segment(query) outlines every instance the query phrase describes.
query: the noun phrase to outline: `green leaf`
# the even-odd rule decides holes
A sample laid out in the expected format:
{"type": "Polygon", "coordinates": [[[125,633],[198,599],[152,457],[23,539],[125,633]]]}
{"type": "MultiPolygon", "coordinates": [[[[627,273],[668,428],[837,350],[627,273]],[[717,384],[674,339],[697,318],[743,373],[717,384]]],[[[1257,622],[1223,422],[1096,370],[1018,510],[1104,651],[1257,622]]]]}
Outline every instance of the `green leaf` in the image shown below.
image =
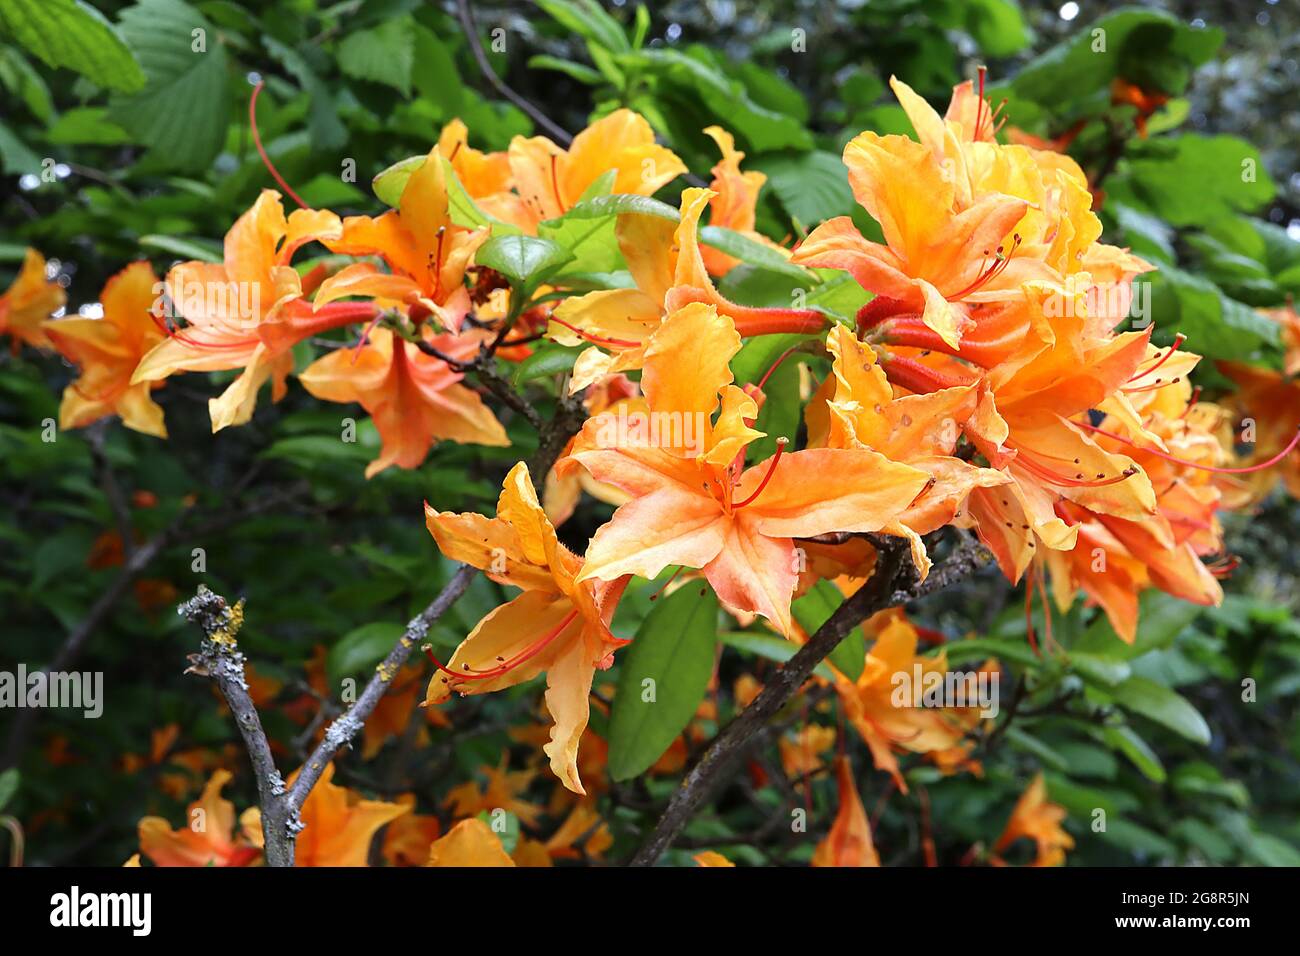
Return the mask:
{"type": "Polygon", "coordinates": [[[744,83],[728,76],[719,69],[703,61],[708,55],[703,48],[692,49],[693,56],[677,50],[657,48],[634,53],[635,60],[650,72],[659,75],[668,83],[682,88],[683,93],[700,102],[755,152],[762,152],[787,149],[808,150],[814,146],[813,137],[802,122],[788,114],[764,107],[750,97],[744,83]]]}
{"type": "Polygon", "coordinates": [[[762,267],[767,270],[790,276],[810,285],[818,281],[812,272],[790,262],[788,258],[773,248],[731,229],[715,226],[705,226],[698,231],[700,241],[746,263],[762,267]]]}
{"type": "Polygon", "coordinates": [[[461,112],[465,97],[465,89],[457,70],[454,57],[444,42],[430,29],[418,23],[415,28],[415,55],[412,79],[415,87],[421,96],[439,107],[444,118],[451,118],[461,112]]]}
{"type": "Polygon", "coordinates": [[[330,88],[311,67],[305,58],[295,50],[268,35],[263,41],[268,52],[282,63],[287,71],[296,79],[309,100],[308,126],[314,148],[325,150],[336,149],[347,142],[347,129],[339,118],[336,102],[330,88]]]}
{"type": "Polygon", "coordinates": [[[664,598],[651,611],[620,662],[620,675],[611,713],[608,767],[613,779],[620,782],[643,772],[653,765],[689,723],[705,693],[714,665],[718,603],[710,588],[702,595],[694,583],[685,585],[664,598]]]}
{"type": "Polygon", "coordinates": [[[38,175],[42,168],[42,158],[33,151],[4,123],[0,121],[0,167],[6,174],[15,175],[31,174],[38,175]]]}
{"type": "Polygon", "coordinates": [[[601,218],[611,215],[636,214],[653,216],[676,222],[680,222],[680,215],[676,208],[653,198],[632,194],[614,194],[581,200],[573,205],[563,216],[567,219],[580,219],[601,218]]]}
{"type": "Polygon", "coordinates": [[[1110,690],[1111,697],[1122,707],[1162,725],[1195,743],[1208,745],[1211,739],[1211,732],[1203,717],[1185,698],[1164,686],[1140,677],[1132,677],[1110,690]]]}
{"type": "MultiPolygon", "coordinates": [[[[792,614],[805,633],[811,636],[831,617],[843,601],[843,596],[833,584],[826,580],[820,580],[810,590],[791,604],[792,614]]],[[[856,681],[865,668],[866,644],[861,628],[853,628],[828,656],[828,660],[841,672],[850,679],[856,681]]]]}
{"type": "Polygon", "coordinates": [[[563,73],[578,82],[590,85],[599,85],[604,79],[598,71],[584,65],[557,57],[543,54],[539,54],[529,58],[527,64],[530,68],[551,70],[563,73]]]}
{"type": "MultiPolygon", "coordinates": [[[[133,93],[143,88],[146,80],[145,73],[118,31],[103,15],[88,4],[71,0],[5,0],[0,6],[0,32],[12,38],[51,67],[65,67],[83,75],[100,86],[126,93],[133,93]]],[[[185,34],[188,43],[189,29],[185,34]]]]}
{"type": "Polygon", "coordinates": [[[518,364],[513,376],[514,385],[522,385],[535,380],[571,371],[579,354],[584,350],[580,347],[571,348],[551,343],[535,351],[518,364]]]}
{"type": "Polygon", "coordinates": [[[830,152],[817,150],[805,153],[781,153],[759,157],[754,164],[769,177],[769,183],[789,215],[801,226],[810,228],[814,225],[837,216],[851,214],[856,205],[848,180],[847,170],[839,156],[830,152]]]}
{"type": "Polygon", "coordinates": [[[20,779],[19,770],[15,767],[0,773],[0,811],[4,810],[18,790],[20,779]]]}
{"type": "Polygon", "coordinates": [[[221,263],[223,259],[222,249],[219,244],[199,238],[188,238],[164,235],[148,234],[137,240],[140,245],[161,250],[175,255],[186,260],[195,260],[212,263],[221,263]]]}
{"type": "Polygon", "coordinates": [[[1258,150],[1245,140],[1226,135],[1209,137],[1191,134],[1147,140],[1138,155],[1130,159],[1128,185],[1149,210],[1176,226],[1206,224],[1237,212],[1253,212],[1274,198],[1276,189],[1258,150]]]}
{"type": "Polygon", "coordinates": [[[415,55],[415,34],[413,20],[404,16],[386,21],[373,28],[348,34],[338,48],[337,57],[339,68],[350,76],[387,85],[396,89],[405,96],[409,96],[415,55]]]}
{"type": "Polygon", "coordinates": [[[1030,34],[1018,4],[1012,0],[967,0],[965,8],[967,30],[976,41],[985,56],[995,58],[1007,57],[1022,50],[1029,43],[1030,34]]]}
{"type": "Polygon", "coordinates": [[[1122,682],[1130,677],[1131,670],[1127,663],[1098,655],[1077,651],[1070,654],[1069,660],[1074,670],[1080,674],[1085,680],[1105,686],[1113,686],[1122,682]]]}
{"type": "MultiPolygon", "coordinates": [[[[789,661],[800,647],[785,639],[768,634],[740,631],[742,632],[725,632],[720,637],[723,644],[741,651],[781,663],[789,661]]],[[[835,677],[834,671],[824,662],[818,664],[814,671],[817,676],[828,681],[833,681],[835,677]]]]}
{"type": "Polygon", "coordinates": [[[59,145],[116,145],[129,142],[130,138],[124,129],[107,118],[107,110],[102,107],[78,107],[63,112],[49,129],[46,135],[50,142],[59,145]]]}
{"type": "Polygon", "coordinates": [[[1167,776],[1165,769],[1158,756],[1140,735],[1127,725],[1107,726],[1101,729],[1102,738],[1106,744],[1124,754],[1144,776],[1157,783],[1163,783],[1167,776]]]}
{"type": "Polygon", "coordinates": [[[151,148],[150,158],[167,168],[198,171],[207,167],[222,148],[228,123],[226,94],[227,62],[225,49],[213,27],[193,8],[180,0],[144,0],[121,13],[121,30],[137,55],[148,83],[135,95],[115,97],[110,104],[109,119],[124,128],[135,140],[151,148]],[[204,38],[204,51],[194,50],[197,35],[204,38]]]}
{"type": "Polygon", "coordinates": [[[349,632],[330,648],[327,657],[327,671],[333,683],[347,676],[367,671],[384,659],[404,632],[404,627],[400,622],[380,621],[363,625],[349,632]]]}
{"type": "Polygon", "coordinates": [[[526,295],[573,258],[571,254],[554,241],[523,235],[492,236],[478,249],[475,259],[478,265],[493,269],[503,275],[526,295]]]}
{"type": "Polygon", "coordinates": [[[596,43],[613,52],[625,52],[631,49],[628,39],[621,26],[594,0],[536,0],[538,6],[568,31],[596,43]]]}

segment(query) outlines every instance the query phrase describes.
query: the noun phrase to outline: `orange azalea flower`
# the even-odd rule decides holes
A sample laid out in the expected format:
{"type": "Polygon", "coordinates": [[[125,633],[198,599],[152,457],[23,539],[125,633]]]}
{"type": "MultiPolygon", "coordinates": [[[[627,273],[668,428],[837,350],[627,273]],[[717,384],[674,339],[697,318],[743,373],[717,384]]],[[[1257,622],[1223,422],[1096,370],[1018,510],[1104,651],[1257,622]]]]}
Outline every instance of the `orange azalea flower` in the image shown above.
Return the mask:
{"type": "Polygon", "coordinates": [[[334,253],[381,256],[392,271],[386,274],[370,263],[351,264],[322,283],[314,300],[316,309],[341,298],[351,296],[388,300],[408,306],[416,323],[432,315],[443,329],[458,330],[471,305],[463,277],[477,248],[488,238],[488,228],[465,229],[452,221],[442,155],[435,146],[424,163],[412,173],[401,194],[398,208],[376,217],[356,216],[343,220],[341,236],[329,237],[324,242],[334,253]]]}
{"type": "Polygon", "coordinates": [[[469,196],[477,200],[507,192],[513,183],[508,154],[502,152],[486,153],[468,146],[468,129],[461,119],[455,118],[443,127],[438,140],[438,151],[452,166],[461,185],[469,196]]]}
{"type": "Polygon", "coordinates": [[[547,854],[554,859],[577,859],[584,858],[591,861],[598,861],[606,850],[612,846],[614,841],[607,826],[590,803],[583,802],[575,805],[563,823],[544,844],[547,854]]]}
{"type": "Polygon", "coordinates": [[[742,336],[781,332],[821,332],[829,323],[825,314],[815,310],[748,307],[729,301],[718,292],[709,275],[698,238],[699,218],[716,193],[705,189],[683,190],[678,224],[660,217],[629,213],[618,217],[615,234],[637,288],[600,290],[564,300],[553,312],[548,335],[565,345],[593,344],[576,361],[569,388],[574,393],[612,373],[640,368],[650,338],[666,314],[695,301],[711,305],[731,319],[742,336]]]}
{"type": "Polygon", "coordinates": [[[911,700],[899,702],[900,690],[895,678],[902,673],[911,682],[918,667],[921,674],[946,674],[946,655],[917,656],[918,632],[899,609],[877,613],[864,624],[864,630],[876,637],[866,656],[864,670],[855,682],[837,673],[835,687],[847,718],[868,745],[877,768],[889,772],[901,792],[907,794],[908,788],[895,756],[896,752],[929,753],[948,751],[961,745],[968,732],[978,723],[978,712],[970,708],[931,708],[910,706],[911,700]]]}
{"type": "Polygon", "coordinates": [[[736,865],[715,851],[704,851],[697,854],[692,858],[697,865],[701,867],[733,867],[736,865]]]}
{"type": "Polygon", "coordinates": [[[517,864],[506,852],[498,836],[479,818],[469,818],[458,823],[445,835],[431,845],[426,866],[435,867],[513,867],[517,864]]]}
{"type": "Polygon", "coordinates": [[[101,292],[103,319],[67,318],[45,322],[43,327],[55,349],[82,369],[79,378],[65,389],[60,409],[60,428],[80,428],[106,416],[117,414],[128,428],[163,438],[167,435],[162,410],[150,397],[151,389],[162,383],[130,383],[141,358],[166,337],[152,311],[159,293],[157,276],[147,261],[135,262],[109,280],[101,292]]]}
{"type": "Polygon", "coordinates": [[[451,789],[448,793],[445,804],[451,811],[454,817],[472,817],[482,813],[490,814],[498,809],[514,814],[523,825],[531,829],[538,825],[542,811],[538,805],[522,799],[520,795],[527,791],[538,774],[533,770],[508,771],[506,765],[507,758],[503,756],[501,766],[497,768],[486,766],[480,769],[488,781],[481,789],[475,780],[470,780],[451,789]]]}
{"type": "MultiPolygon", "coordinates": [[[[921,314],[927,326],[955,348],[968,321],[962,302],[986,302],[1016,298],[1023,281],[1048,275],[1042,261],[1020,253],[1023,236],[1012,234],[1031,204],[1011,191],[991,191],[979,196],[972,189],[963,146],[935,113],[907,86],[891,78],[891,83],[918,130],[920,144],[903,136],[862,132],[846,146],[843,156],[855,198],[881,226],[886,244],[873,243],[858,232],[849,217],[837,217],[819,225],[795,250],[793,261],[804,265],[848,270],[862,287],[889,301],[897,310],[921,314]]],[[[1028,165],[1028,156],[1007,158],[1028,165]]]]}
{"type": "MultiPolygon", "coordinates": [[[[382,849],[383,858],[392,866],[420,866],[427,860],[432,842],[438,838],[441,829],[438,817],[409,812],[393,820],[386,829],[382,849]]],[[[416,796],[410,792],[396,796],[396,803],[413,811],[416,803],[416,796]]]]}
{"type": "Polygon", "coordinates": [[[897,398],[871,347],[859,342],[848,328],[838,324],[828,334],[827,347],[833,357],[832,372],[805,411],[811,447],[868,448],[929,473],[931,481],[918,499],[896,520],[882,530],[906,537],[911,544],[914,563],[924,578],[931,564],[921,537],[950,523],[973,489],[997,487],[1011,480],[996,469],[976,467],[952,456],[963,424],[976,412],[980,395],[975,385],[962,385],[897,398]]]}
{"type": "Polygon", "coordinates": [[[1296,311],[1294,302],[1289,299],[1284,307],[1273,309],[1260,309],[1260,314],[1274,322],[1280,327],[1282,342],[1285,349],[1285,358],[1283,370],[1287,376],[1300,375],[1300,314],[1296,311]]]}
{"type": "MultiPolygon", "coordinates": [[[[703,131],[718,145],[723,157],[711,170],[713,177],[710,188],[715,194],[709,202],[711,225],[731,229],[782,253],[788,257],[789,253],[755,230],[756,208],[758,196],[767,179],[766,175],[757,171],[742,172],[739,165],[746,153],[736,150],[733,135],[718,126],[710,126],[703,131]]],[[[711,247],[703,247],[701,251],[704,263],[709,272],[717,276],[723,276],[741,261],[711,247]]]]}
{"type": "Polygon", "coordinates": [[[1138,112],[1134,122],[1140,138],[1147,138],[1147,120],[1170,100],[1167,94],[1146,90],[1117,76],[1111,84],[1112,103],[1133,105],[1138,112]]]}
{"type": "Polygon", "coordinates": [[[306,243],[341,235],[339,218],[328,211],[296,210],[286,219],[278,192],[264,189],[255,204],[237,220],[225,237],[223,265],[191,261],[172,268],[165,285],[172,303],[190,325],[172,332],[143,357],[131,380],[131,385],[160,381],[178,372],[244,369],[221,396],[208,402],[214,432],[232,425],[244,424],[251,418],[260,386],[271,379],[273,400],[278,401],[286,392],[285,379],[293,367],[292,346],[308,335],[358,319],[354,313],[331,313],[328,318],[304,316],[291,307],[303,294],[301,278],[289,263],[294,253],[306,243]]]}
{"type": "Polygon", "coordinates": [[[599,178],[612,168],[617,173],[612,192],[618,194],[650,195],[687,170],[679,158],[670,150],[655,143],[653,130],[641,114],[625,109],[618,109],[587,127],[575,136],[567,151],[544,136],[528,138],[516,135],[509,147],[509,162],[518,196],[509,220],[532,234],[539,222],[559,217],[572,207],[599,178]]]}
{"type": "MultiPolygon", "coordinates": [[[[304,802],[299,816],[305,828],[296,836],[295,867],[324,867],[335,866],[360,867],[368,865],[370,847],[375,833],[386,824],[411,812],[412,804],[387,802],[365,799],[355,792],[332,783],[334,764],[327,764],[318,782],[304,802]]],[[[296,774],[288,780],[291,786],[296,774]]]]}
{"type": "Polygon", "coordinates": [[[811,865],[815,867],[880,867],[880,860],[873,841],[870,824],[855,783],[851,764],[847,757],[841,756],[836,759],[839,802],[839,811],[826,838],[819,843],[814,853],[811,865]]]}
{"type": "Polygon", "coordinates": [[[778,741],[782,765],[787,777],[795,779],[814,774],[824,769],[825,765],[821,755],[833,747],[838,736],[835,728],[814,724],[809,724],[799,728],[793,739],[785,735],[778,741]]]}
{"type": "Polygon", "coordinates": [[[606,434],[621,431],[598,417],[587,422],[571,457],[597,479],[633,496],[592,539],[580,579],[614,579],[630,573],[653,579],[669,564],[701,569],[722,602],[733,610],[762,614],[787,636],[791,631],[790,604],[799,572],[794,539],[836,531],[879,531],[902,512],[928,483],[926,474],[865,449],[812,449],[785,454],[744,471],[745,446],[762,435],[747,424],[757,416],[757,403],[733,383],[728,363],[740,349],[740,337],[731,321],[711,306],[692,304],[671,314],[652,337],[646,351],[642,382],[650,420],[680,423],[663,434],[606,434]]]}
{"type": "MultiPolygon", "coordinates": [[[[982,541],[990,548],[1009,581],[1017,582],[1032,558],[1037,542],[1057,550],[1072,550],[1078,534],[1057,513],[1056,504],[1064,499],[1098,512],[1139,522],[1157,513],[1153,485],[1131,457],[1102,447],[1074,420],[1126,386],[1141,387],[1150,329],[1104,338],[1087,338],[1082,331],[1087,320],[1080,311],[1048,309],[1053,287],[1029,286],[1031,306],[1052,331],[1027,343],[1019,358],[996,365],[982,380],[984,406],[962,424],[966,434],[994,467],[1005,467],[1013,482],[1002,487],[973,489],[968,506],[982,541]],[[1072,311],[1072,316],[1048,316],[1049,311],[1072,311]]],[[[927,379],[946,386],[952,381],[910,359],[888,356],[882,360],[891,379],[924,392],[927,379]]]]}
{"type": "Polygon", "coordinates": [[[260,842],[260,819],[255,810],[246,811],[240,821],[242,833],[235,830],[234,805],[220,796],[220,792],[232,775],[226,770],[217,770],[206,785],[200,798],[190,805],[186,817],[186,824],[174,831],[164,818],[148,816],[138,823],[140,852],[158,866],[202,867],[207,866],[247,866],[256,861],[261,854],[259,847],[253,844],[252,835],[255,831],[260,842]]]}
{"type": "Polygon", "coordinates": [[[1274,471],[1262,471],[1253,481],[1252,500],[1262,499],[1281,479],[1291,497],[1300,497],[1300,458],[1287,454],[1297,434],[1297,424],[1300,420],[1300,381],[1266,368],[1241,363],[1221,361],[1215,364],[1221,372],[1237,384],[1238,389],[1231,397],[1231,402],[1242,417],[1243,443],[1250,444],[1253,449],[1244,460],[1246,466],[1258,467],[1284,456],[1279,468],[1274,471]]]}
{"type": "Polygon", "coordinates": [[[1060,825],[1067,815],[1065,808],[1048,801],[1044,776],[1040,773],[1034,779],[1017,803],[1004,831],[995,845],[991,861],[996,865],[1006,865],[999,855],[1019,839],[1026,838],[1033,840],[1037,848],[1037,857],[1031,865],[1036,867],[1059,866],[1065,863],[1066,850],[1074,848],[1074,840],[1060,825]]]}
{"type": "Polygon", "coordinates": [[[484,617],[430,682],[425,704],[438,704],[454,691],[464,695],[491,692],[530,680],[540,673],[547,672],[546,704],[555,723],[545,749],[552,770],[570,791],[584,793],[576,765],[578,746],[589,717],[589,691],[596,670],[610,667],[614,650],[627,642],[613,637],[608,625],[626,581],[603,584],[585,579],[582,560],[561,545],[539,502],[525,464],[519,463],[506,476],[494,520],[472,513],[437,512],[426,504],[426,523],[444,555],[479,568],[495,581],[521,588],[523,593],[484,617]]]}
{"type": "MultiPolygon", "coordinates": [[[[358,348],[339,348],[316,360],[298,378],[309,393],[323,401],[360,404],[372,417],[382,440],[381,454],[366,466],[367,479],[391,466],[412,469],[421,465],[436,439],[501,447],[510,444],[504,429],[476,392],[460,384],[464,375],[383,327],[368,332],[366,343],[358,348]]],[[[478,347],[470,337],[426,334],[426,340],[454,359],[467,359],[478,347]]]]}
{"type": "Polygon", "coordinates": [[[22,343],[38,348],[52,348],[42,323],[64,306],[67,297],[59,283],[46,280],[46,260],[37,250],[28,247],[18,276],[0,298],[0,334],[10,334],[12,350],[16,355],[22,343]]]}

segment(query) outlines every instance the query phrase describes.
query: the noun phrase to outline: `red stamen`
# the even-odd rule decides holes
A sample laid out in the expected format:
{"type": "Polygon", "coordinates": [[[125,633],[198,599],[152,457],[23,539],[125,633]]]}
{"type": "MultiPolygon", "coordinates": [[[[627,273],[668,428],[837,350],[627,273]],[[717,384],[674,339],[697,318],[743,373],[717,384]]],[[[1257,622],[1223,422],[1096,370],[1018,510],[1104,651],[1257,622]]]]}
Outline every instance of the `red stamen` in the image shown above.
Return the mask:
{"type": "Polygon", "coordinates": [[[566,328],[588,341],[603,345],[612,345],[625,348],[633,348],[641,346],[643,342],[603,337],[585,331],[551,314],[548,319],[566,328]]]}
{"type": "Polygon", "coordinates": [[[1145,370],[1136,373],[1128,380],[1130,383],[1144,377],[1160,368],[1186,340],[1186,336],[1181,332],[1176,335],[1174,342],[1162,357],[1145,370]]]}
{"type": "Polygon", "coordinates": [[[427,657],[437,668],[458,681],[473,680],[477,681],[494,679],[507,673],[533,658],[548,646],[579,615],[576,607],[553,629],[510,659],[502,661],[494,667],[483,670],[472,669],[465,664],[463,672],[455,672],[441,664],[433,654],[431,645],[424,645],[423,649],[427,657]]]}
{"type": "Polygon", "coordinates": [[[1205,566],[1211,575],[1217,578],[1222,579],[1227,577],[1241,565],[1241,558],[1236,555],[1229,555],[1205,566]]]}
{"type": "Polygon", "coordinates": [[[353,353],[352,359],[350,364],[355,365],[358,360],[362,350],[368,343],[368,339],[369,335],[381,320],[383,316],[383,312],[377,312],[371,321],[366,325],[361,334],[353,353]]]}
{"type": "Polygon", "coordinates": [[[970,285],[955,293],[944,296],[949,301],[957,301],[974,292],[1005,271],[1022,241],[1021,235],[1013,233],[1013,241],[1010,251],[1004,254],[1003,248],[1000,244],[995,251],[993,264],[982,271],[970,285]]]}
{"type": "Polygon", "coordinates": [[[1034,590],[1033,580],[1035,575],[1035,569],[1031,566],[1028,571],[1025,584],[1025,605],[1024,609],[1028,641],[1035,656],[1041,658],[1041,654],[1038,644],[1032,618],[1032,602],[1034,590]]]}
{"type": "Polygon", "coordinates": [[[787,438],[777,438],[777,450],[766,473],[753,493],[741,502],[733,505],[733,511],[751,503],[762,493],[772,477],[788,442],[787,438]]]}
{"type": "Polygon", "coordinates": [[[255,87],[250,98],[249,109],[250,128],[256,148],[264,164],[275,180],[296,203],[301,208],[306,209],[310,207],[298,196],[282,177],[271,161],[262,144],[257,126],[256,115],[256,100],[265,83],[259,81],[255,87]]]}
{"type": "Polygon", "coordinates": [[[679,565],[665,583],[660,587],[650,596],[649,600],[654,601],[658,599],[677,576],[684,569],[679,565]]]}
{"type": "Polygon", "coordinates": [[[567,211],[560,193],[557,170],[558,158],[557,154],[552,154],[550,158],[551,162],[551,181],[556,203],[560,210],[561,215],[567,211]]]}
{"type": "Polygon", "coordinates": [[[1263,470],[1276,464],[1281,461],[1300,444],[1300,429],[1284,449],[1266,461],[1249,466],[1228,468],[1201,464],[1186,460],[1153,448],[1142,446],[1131,440],[1114,433],[1086,423],[1075,423],[1079,426],[1170,462],[1192,468],[1219,474],[1247,474],[1263,470]]]}
{"type": "Polygon", "coordinates": [[[441,293],[441,273],[443,265],[443,254],[446,225],[438,227],[436,242],[436,254],[434,264],[434,284],[432,297],[435,302],[439,300],[441,293]]]}
{"type": "Polygon", "coordinates": [[[1071,477],[1056,471],[1041,463],[1034,461],[1029,452],[1022,448],[1017,448],[1018,455],[1014,461],[1039,478],[1060,487],[1101,487],[1122,482],[1138,472],[1138,468],[1130,468],[1112,477],[1099,477],[1095,479],[1083,479],[1078,475],[1071,477]]]}
{"type": "Polygon", "coordinates": [[[761,391],[764,387],[771,376],[790,355],[800,348],[800,343],[790,347],[781,354],[769,368],[756,385],[756,388],[761,391]]]}
{"type": "Polygon", "coordinates": [[[1202,386],[1196,385],[1187,406],[1179,417],[1181,419],[1185,418],[1192,409],[1198,402],[1202,391],[1202,386]]]}

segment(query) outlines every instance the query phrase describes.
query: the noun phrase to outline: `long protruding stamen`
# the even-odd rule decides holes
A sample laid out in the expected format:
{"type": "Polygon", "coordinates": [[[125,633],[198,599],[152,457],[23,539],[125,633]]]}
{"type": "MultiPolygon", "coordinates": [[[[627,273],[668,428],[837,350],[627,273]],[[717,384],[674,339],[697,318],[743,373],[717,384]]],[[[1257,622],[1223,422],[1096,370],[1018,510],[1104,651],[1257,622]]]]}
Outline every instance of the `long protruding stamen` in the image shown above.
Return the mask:
{"type": "Polygon", "coordinates": [[[310,208],[285,181],[273,164],[263,146],[258,130],[256,118],[256,102],[259,94],[264,86],[264,82],[259,81],[251,94],[249,106],[249,113],[250,127],[255,146],[264,164],[275,180],[296,203],[301,208],[305,209],[310,208]]]}
{"type": "Polygon", "coordinates": [[[1139,445],[1132,440],[1096,426],[1084,423],[1074,423],[1084,428],[1175,464],[1219,474],[1248,474],[1266,469],[1280,462],[1300,444],[1300,428],[1284,449],[1266,461],[1249,466],[1237,467],[1225,467],[1205,465],[1183,459],[1157,449],[1139,445]]]}
{"type": "Polygon", "coordinates": [[[572,623],[578,613],[576,607],[552,630],[508,660],[497,659],[501,662],[491,668],[480,670],[470,668],[468,664],[463,664],[462,672],[456,672],[441,664],[433,654],[431,645],[426,644],[422,648],[430,661],[441,671],[458,681],[472,680],[477,681],[488,680],[500,677],[531,659],[541,652],[572,623]]]}
{"type": "Polygon", "coordinates": [[[789,440],[785,437],[777,438],[777,450],[767,471],[753,493],[742,501],[733,505],[733,511],[745,506],[757,499],[769,482],[773,475],[789,440]]]}
{"type": "Polygon", "coordinates": [[[801,343],[797,343],[787,349],[775,360],[762,377],[756,384],[756,388],[760,391],[764,388],[769,379],[788,357],[800,348],[801,343]]]}
{"type": "Polygon", "coordinates": [[[1006,270],[1022,241],[1022,237],[1016,232],[1014,236],[1010,250],[1004,253],[1003,248],[1000,244],[995,251],[993,264],[985,269],[965,288],[944,297],[950,301],[957,301],[968,295],[973,293],[1006,270]]]}
{"type": "Polygon", "coordinates": [[[556,203],[559,208],[561,215],[567,211],[560,193],[557,168],[558,162],[558,156],[552,153],[550,160],[551,183],[556,203]]]}
{"type": "Polygon", "coordinates": [[[1162,357],[1149,367],[1144,370],[1138,371],[1127,381],[1131,383],[1148,375],[1155,371],[1163,365],[1186,340],[1186,336],[1182,333],[1178,333],[1175,338],[1174,342],[1162,357]]]}
{"type": "Polygon", "coordinates": [[[590,333],[551,314],[549,320],[573,332],[586,340],[599,345],[611,345],[626,348],[633,348],[641,346],[643,342],[619,339],[600,336],[590,333]]]}
{"type": "Polygon", "coordinates": [[[682,566],[678,566],[669,577],[649,598],[650,602],[658,599],[671,584],[684,568],[682,566]]]}
{"type": "Polygon", "coordinates": [[[1052,484],[1062,487],[1103,487],[1124,481],[1138,472],[1136,467],[1128,468],[1116,475],[1108,477],[1100,473],[1096,479],[1085,479],[1081,473],[1077,473],[1074,477],[1058,472],[1040,462],[1034,461],[1033,454],[1022,447],[1016,447],[1017,455],[1015,462],[1038,477],[1052,484]]]}

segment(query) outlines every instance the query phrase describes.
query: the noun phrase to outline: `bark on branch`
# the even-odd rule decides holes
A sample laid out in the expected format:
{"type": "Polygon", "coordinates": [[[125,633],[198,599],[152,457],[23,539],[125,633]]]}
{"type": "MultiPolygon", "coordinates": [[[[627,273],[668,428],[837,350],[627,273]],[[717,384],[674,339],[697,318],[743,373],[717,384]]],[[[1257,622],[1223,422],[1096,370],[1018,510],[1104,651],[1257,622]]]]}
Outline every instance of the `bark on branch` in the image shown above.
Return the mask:
{"type": "Polygon", "coordinates": [[[673,796],[654,830],[631,861],[632,866],[652,866],[674,841],[704,801],[728,775],[742,755],[764,731],[769,721],[794,697],[820,663],[859,624],[874,613],[948,586],[982,564],[987,553],[978,544],[965,539],[945,562],[920,583],[899,539],[877,538],[878,557],[873,577],[860,589],[848,598],[764,687],[758,696],[712,741],[673,796]]]}

